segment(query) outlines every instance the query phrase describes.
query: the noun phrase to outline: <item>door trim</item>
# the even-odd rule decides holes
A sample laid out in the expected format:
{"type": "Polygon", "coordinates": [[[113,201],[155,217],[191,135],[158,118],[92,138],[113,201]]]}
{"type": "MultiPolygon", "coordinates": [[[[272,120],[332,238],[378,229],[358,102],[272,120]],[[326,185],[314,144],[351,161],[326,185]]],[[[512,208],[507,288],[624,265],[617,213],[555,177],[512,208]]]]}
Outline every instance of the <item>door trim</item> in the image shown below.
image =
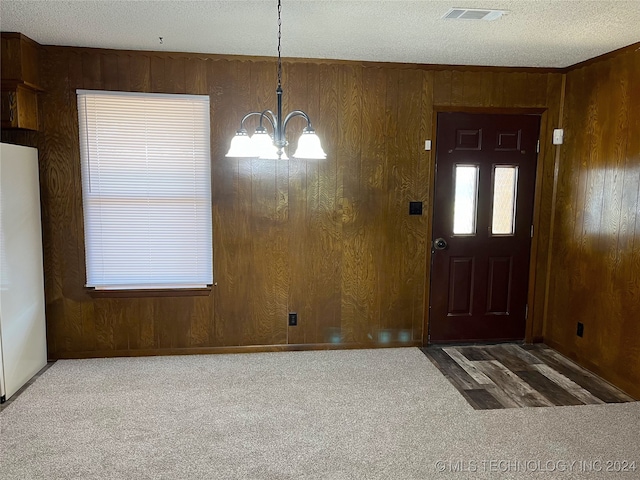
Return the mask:
{"type": "Polygon", "coordinates": [[[529,279],[527,297],[528,310],[525,326],[525,343],[539,342],[543,339],[534,336],[535,318],[534,311],[535,303],[536,267],[539,248],[545,245],[540,245],[541,239],[540,219],[541,215],[543,177],[545,160],[545,146],[548,142],[547,134],[548,108],[516,108],[441,106],[434,105],[432,115],[432,145],[429,170],[430,179],[428,200],[430,207],[427,222],[427,238],[425,294],[423,325],[423,347],[429,345],[429,332],[432,254],[431,249],[432,230],[434,210],[436,159],[435,154],[437,146],[437,121],[438,113],[450,112],[486,114],[520,115],[535,114],[540,115],[540,125],[539,136],[541,148],[537,158],[533,218],[534,236],[531,242],[529,268],[529,279]]]}

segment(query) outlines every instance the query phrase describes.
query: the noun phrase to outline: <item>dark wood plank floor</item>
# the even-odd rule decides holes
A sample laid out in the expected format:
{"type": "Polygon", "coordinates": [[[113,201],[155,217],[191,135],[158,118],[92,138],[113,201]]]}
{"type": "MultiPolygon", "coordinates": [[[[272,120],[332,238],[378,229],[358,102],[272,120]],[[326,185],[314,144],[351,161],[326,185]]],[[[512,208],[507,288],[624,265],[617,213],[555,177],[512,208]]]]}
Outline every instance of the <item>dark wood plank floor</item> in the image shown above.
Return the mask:
{"type": "Polygon", "coordinates": [[[597,376],[577,365],[549,347],[541,344],[529,345],[499,344],[476,346],[433,346],[422,348],[423,352],[475,409],[495,409],[527,407],[562,406],[630,402],[634,399],[597,376]]]}

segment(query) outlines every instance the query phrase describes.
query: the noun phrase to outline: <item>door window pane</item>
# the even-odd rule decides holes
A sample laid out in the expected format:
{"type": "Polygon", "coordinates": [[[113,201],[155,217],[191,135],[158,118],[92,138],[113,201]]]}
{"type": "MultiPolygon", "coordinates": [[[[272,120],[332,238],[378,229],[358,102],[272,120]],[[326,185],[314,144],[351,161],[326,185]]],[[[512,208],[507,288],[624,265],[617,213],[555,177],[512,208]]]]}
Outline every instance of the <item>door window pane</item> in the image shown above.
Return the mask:
{"type": "Polygon", "coordinates": [[[455,165],[455,172],[454,214],[453,229],[453,233],[457,235],[472,235],[476,233],[476,217],[478,190],[478,166],[474,165],[455,165]]]}
{"type": "Polygon", "coordinates": [[[492,235],[513,235],[515,231],[515,210],[517,190],[517,180],[518,166],[496,166],[494,170],[493,198],[492,219],[492,235]]]}

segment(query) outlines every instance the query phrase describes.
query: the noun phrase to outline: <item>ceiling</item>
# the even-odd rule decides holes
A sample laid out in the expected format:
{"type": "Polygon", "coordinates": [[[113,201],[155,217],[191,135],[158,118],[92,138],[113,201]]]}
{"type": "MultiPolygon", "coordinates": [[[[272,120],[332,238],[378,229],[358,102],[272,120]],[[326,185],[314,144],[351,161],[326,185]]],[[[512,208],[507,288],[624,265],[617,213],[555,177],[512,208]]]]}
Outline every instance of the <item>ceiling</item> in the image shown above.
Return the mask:
{"type": "MultiPolygon", "coordinates": [[[[287,0],[282,0],[282,57],[295,57],[434,64],[548,67],[564,67],[640,41],[640,1],[534,0],[419,0],[415,1],[287,0]],[[509,13],[496,21],[446,20],[441,18],[451,7],[505,9],[509,13]]],[[[2,0],[0,4],[0,28],[4,31],[21,32],[41,44],[126,49],[268,56],[277,55],[277,0],[178,1],[2,0]]]]}

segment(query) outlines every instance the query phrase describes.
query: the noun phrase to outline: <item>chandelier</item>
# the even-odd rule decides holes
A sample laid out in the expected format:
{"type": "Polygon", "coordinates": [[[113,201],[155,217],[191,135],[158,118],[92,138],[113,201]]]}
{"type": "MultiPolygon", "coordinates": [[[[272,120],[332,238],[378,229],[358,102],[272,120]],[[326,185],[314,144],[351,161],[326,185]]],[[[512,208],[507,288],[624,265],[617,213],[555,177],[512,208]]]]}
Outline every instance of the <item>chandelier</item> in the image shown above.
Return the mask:
{"type": "Polygon", "coordinates": [[[300,159],[325,159],[326,155],[321,146],[320,140],[312,126],[310,118],[303,110],[293,110],[282,119],[282,88],[281,84],[282,72],[281,47],[281,0],[278,0],[278,53],[277,76],[277,108],[275,113],[271,110],[266,110],[259,112],[250,112],[243,117],[240,123],[240,128],[232,139],[229,150],[225,157],[257,157],[263,159],[288,159],[284,149],[288,144],[285,133],[289,121],[296,117],[302,117],[306,120],[307,124],[298,140],[297,148],[292,157],[300,159]],[[249,136],[244,124],[247,119],[259,115],[259,124],[253,135],[249,136]],[[269,134],[264,124],[270,124],[274,135],[269,134]]]}

